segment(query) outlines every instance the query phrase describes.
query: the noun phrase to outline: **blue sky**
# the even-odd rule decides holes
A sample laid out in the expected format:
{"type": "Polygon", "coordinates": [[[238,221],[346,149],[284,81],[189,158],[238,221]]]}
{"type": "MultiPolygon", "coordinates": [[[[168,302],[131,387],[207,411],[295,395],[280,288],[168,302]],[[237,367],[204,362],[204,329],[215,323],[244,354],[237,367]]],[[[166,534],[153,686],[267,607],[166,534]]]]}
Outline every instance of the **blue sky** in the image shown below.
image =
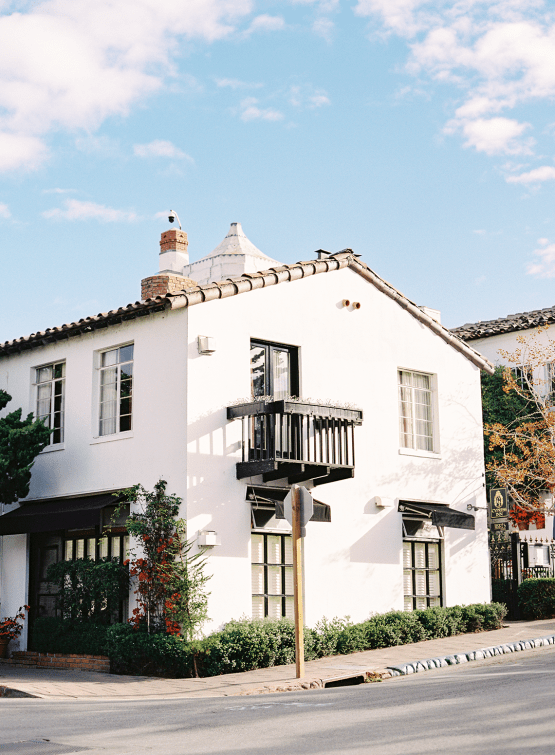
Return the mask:
{"type": "Polygon", "coordinates": [[[188,234],[191,261],[208,254],[224,237],[231,222],[240,221],[249,239],[268,255],[285,263],[314,258],[313,250],[353,248],[371,268],[419,304],[439,309],[447,326],[555,305],[555,112],[555,9],[543,0],[350,0],[283,0],[53,0],[25,2],[0,0],[0,233],[2,253],[1,342],[123,305],[139,298],[140,279],[157,271],[159,235],[167,228],[166,211],[176,209],[188,234]]]}

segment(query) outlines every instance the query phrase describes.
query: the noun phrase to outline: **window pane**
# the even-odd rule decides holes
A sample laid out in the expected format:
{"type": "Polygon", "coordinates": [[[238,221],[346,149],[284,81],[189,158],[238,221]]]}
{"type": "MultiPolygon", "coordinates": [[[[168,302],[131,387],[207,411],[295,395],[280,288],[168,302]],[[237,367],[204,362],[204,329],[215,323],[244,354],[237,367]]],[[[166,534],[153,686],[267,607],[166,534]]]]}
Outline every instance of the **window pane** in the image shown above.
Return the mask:
{"type": "Polygon", "coordinates": [[[119,348],[119,355],[118,362],[121,363],[131,361],[133,358],[133,344],[132,344],[119,348]]]}
{"type": "Polygon", "coordinates": [[[260,565],[254,564],[251,566],[252,588],[252,594],[255,595],[260,594],[264,595],[264,567],[260,565]]]}
{"type": "Polygon", "coordinates": [[[428,565],[430,569],[438,569],[439,565],[439,547],[438,543],[430,543],[428,546],[428,565]]]}
{"type": "Polygon", "coordinates": [[[72,560],[73,558],[73,541],[68,539],[65,543],[65,560],[72,560]]]}
{"type": "Polygon", "coordinates": [[[133,363],[131,362],[126,364],[122,365],[121,370],[121,378],[122,380],[131,378],[133,373],[133,363]]]}
{"type": "Polygon", "coordinates": [[[285,617],[291,620],[294,620],[294,599],[289,597],[285,599],[285,617]]]}
{"type": "Polygon", "coordinates": [[[262,535],[253,534],[251,537],[251,559],[252,563],[264,563],[264,536],[262,535]]]}
{"type": "Polygon", "coordinates": [[[120,558],[120,552],[121,540],[120,536],[115,536],[111,538],[111,558],[115,558],[119,560],[120,558]]]}
{"type": "Polygon", "coordinates": [[[275,399],[284,399],[290,395],[290,382],[289,377],[290,373],[289,366],[289,352],[273,349],[272,353],[273,357],[273,395],[275,399]]]}
{"type": "Polygon", "coordinates": [[[266,391],[265,380],[265,370],[266,352],[265,348],[258,346],[251,346],[251,392],[254,397],[265,395],[266,391]]]}
{"type": "Polygon", "coordinates": [[[429,585],[429,595],[434,596],[440,596],[440,578],[439,571],[429,571],[428,575],[429,585]]]}
{"type": "Polygon", "coordinates": [[[75,541],[76,545],[76,549],[75,558],[78,559],[83,559],[85,555],[85,543],[84,539],[79,539],[75,541]]]}
{"type": "Polygon", "coordinates": [[[293,595],[294,591],[293,568],[291,567],[285,567],[285,580],[284,591],[285,595],[293,595]]]}
{"type": "Polygon", "coordinates": [[[101,371],[101,385],[106,385],[118,382],[117,381],[117,367],[110,367],[101,371]]]}
{"type": "Polygon", "coordinates": [[[37,391],[37,397],[39,401],[50,400],[52,389],[52,383],[46,383],[38,386],[37,391]]]}
{"type": "Polygon", "coordinates": [[[37,369],[37,382],[42,383],[40,382],[50,381],[52,378],[52,366],[50,365],[45,367],[37,369]]]}
{"type": "Polygon", "coordinates": [[[113,419],[100,420],[100,435],[102,436],[116,433],[116,422],[115,418],[111,418],[113,419]]]}
{"type": "Polygon", "coordinates": [[[125,416],[120,418],[119,428],[120,432],[124,432],[132,430],[131,415],[127,415],[125,416]]]}
{"type": "Polygon", "coordinates": [[[419,610],[424,610],[428,607],[427,604],[427,599],[425,598],[416,598],[415,602],[416,604],[416,609],[419,610]]]}
{"type": "Polygon", "coordinates": [[[53,377],[57,379],[65,376],[65,363],[62,362],[57,364],[53,366],[53,370],[54,372],[53,377]]]}
{"type": "Polygon", "coordinates": [[[415,579],[416,595],[427,595],[426,574],[426,570],[415,570],[415,579]]]}
{"type": "Polygon", "coordinates": [[[108,556],[108,537],[104,537],[100,539],[99,544],[100,548],[99,549],[100,554],[100,558],[107,558],[108,556]]]}
{"type": "Polygon", "coordinates": [[[264,619],[264,598],[262,597],[253,596],[252,601],[252,619],[264,619]]]}
{"type": "Polygon", "coordinates": [[[293,564],[293,546],[292,537],[284,537],[285,555],[285,564],[293,564]]]}
{"type": "Polygon", "coordinates": [[[412,595],[413,590],[412,589],[412,570],[405,570],[403,573],[403,581],[404,595],[412,595]]]}
{"type": "Polygon", "coordinates": [[[416,568],[426,568],[426,557],[425,552],[426,544],[418,541],[415,545],[415,564],[416,568]]]}
{"type": "Polygon", "coordinates": [[[100,419],[102,420],[114,417],[116,416],[116,410],[117,406],[116,401],[108,401],[101,403],[100,410],[100,419]]]}
{"type": "Polygon", "coordinates": [[[114,349],[109,351],[104,352],[101,356],[101,366],[106,367],[111,365],[115,365],[117,363],[118,355],[118,349],[114,349]]]}
{"type": "Polygon", "coordinates": [[[268,594],[273,595],[282,595],[281,576],[281,567],[277,566],[267,566],[268,574],[268,594]]]}
{"type": "Polygon", "coordinates": [[[87,541],[87,557],[90,559],[95,560],[96,558],[96,542],[95,538],[89,538],[87,541]]]}
{"type": "Polygon", "coordinates": [[[109,401],[116,401],[117,397],[117,390],[116,383],[111,383],[106,385],[102,385],[100,391],[100,401],[101,403],[109,401]]]}
{"type": "Polygon", "coordinates": [[[270,564],[277,564],[281,563],[281,536],[267,536],[268,562],[270,564]]]}
{"type": "Polygon", "coordinates": [[[403,564],[404,568],[412,568],[412,547],[410,542],[403,542],[403,564]]]}
{"type": "Polygon", "coordinates": [[[120,401],[120,416],[124,415],[128,415],[131,414],[131,403],[132,399],[130,398],[126,398],[121,400],[120,401]]]}
{"type": "Polygon", "coordinates": [[[282,597],[268,597],[268,616],[274,619],[278,619],[282,617],[282,597]]]}
{"type": "Polygon", "coordinates": [[[441,601],[440,597],[433,597],[429,599],[429,603],[430,607],[440,607],[441,603],[441,601]]]}
{"type": "Polygon", "coordinates": [[[413,601],[412,597],[405,596],[404,601],[404,610],[407,611],[412,611],[413,609],[413,601]]]}

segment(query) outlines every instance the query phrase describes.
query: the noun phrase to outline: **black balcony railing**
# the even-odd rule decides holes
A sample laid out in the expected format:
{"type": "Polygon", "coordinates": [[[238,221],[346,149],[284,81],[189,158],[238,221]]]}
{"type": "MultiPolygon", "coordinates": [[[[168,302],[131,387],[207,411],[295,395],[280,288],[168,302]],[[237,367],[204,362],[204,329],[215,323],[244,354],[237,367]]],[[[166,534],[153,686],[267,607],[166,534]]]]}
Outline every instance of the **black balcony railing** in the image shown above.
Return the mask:
{"type": "Polygon", "coordinates": [[[354,436],[354,426],[362,424],[362,411],[283,400],[273,401],[260,401],[228,407],[227,412],[228,419],[241,419],[243,428],[242,451],[242,461],[237,464],[237,478],[241,479],[261,474],[265,482],[287,477],[290,484],[312,479],[317,485],[354,476],[355,457],[354,436]]]}

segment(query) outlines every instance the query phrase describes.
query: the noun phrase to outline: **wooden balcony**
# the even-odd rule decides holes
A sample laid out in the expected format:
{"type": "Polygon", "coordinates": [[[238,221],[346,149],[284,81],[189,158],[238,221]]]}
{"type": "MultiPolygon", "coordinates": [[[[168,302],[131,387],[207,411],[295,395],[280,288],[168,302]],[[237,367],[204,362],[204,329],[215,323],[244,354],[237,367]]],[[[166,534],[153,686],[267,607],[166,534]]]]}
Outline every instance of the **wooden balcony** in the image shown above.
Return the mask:
{"type": "Polygon", "coordinates": [[[362,411],[285,400],[269,401],[260,400],[227,408],[227,419],[241,419],[243,431],[242,444],[242,461],[237,464],[237,478],[242,479],[261,474],[264,482],[287,478],[289,484],[312,480],[317,485],[353,477],[355,464],[354,427],[362,423],[362,411]]]}

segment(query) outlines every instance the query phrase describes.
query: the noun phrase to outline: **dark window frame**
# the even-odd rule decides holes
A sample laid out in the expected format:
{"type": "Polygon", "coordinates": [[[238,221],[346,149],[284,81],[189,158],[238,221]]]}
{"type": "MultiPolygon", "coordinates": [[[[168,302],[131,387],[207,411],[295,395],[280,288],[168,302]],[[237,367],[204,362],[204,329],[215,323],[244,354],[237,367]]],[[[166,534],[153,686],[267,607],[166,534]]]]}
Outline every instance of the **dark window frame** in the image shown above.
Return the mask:
{"type": "MultiPolygon", "coordinates": [[[[265,352],[265,376],[264,395],[270,396],[274,396],[273,371],[274,358],[273,355],[274,351],[286,351],[289,355],[289,364],[290,396],[294,397],[298,397],[300,392],[299,357],[299,347],[287,344],[272,342],[256,339],[251,339],[250,344],[250,350],[254,347],[264,348],[265,352]]],[[[252,358],[249,365],[252,371],[252,358]]]]}
{"type": "MultiPolygon", "coordinates": [[[[408,595],[403,591],[403,598],[412,597],[412,611],[417,610],[417,600],[426,599],[426,607],[430,607],[430,600],[439,597],[439,605],[444,606],[443,554],[442,553],[442,539],[438,538],[406,537],[403,538],[403,546],[407,543],[411,545],[411,570],[412,595],[408,595]],[[417,595],[416,582],[416,571],[426,571],[426,595],[417,595]],[[415,548],[416,544],[425,543],[425,560],[426,566],[422,567],[416,567],[415,548]],[[439,585],[439,595],[430,595],[429,573],[433,571],[438,573],[439,585]],[[438,564],[436,568],[429,567],[429,544],[437,544],[438,548],[438,564]]],[[[403,573],[410,569],[403,564],[403,573]]]]}
{"type": "Polygon", "coordinates": [[[284,534],[273,532],[262,532],[259,530],[252,530],[250,535],[258,535],[263,537],[263,563],[251,561],[251,565],[264,566],[264,593],[254,593],[251,588],[252,598],[258,598],[262,597],[264,600],[264,618],[269,617],[269,598],[281,598],[281,618],[286,618],[286,602],[287,598],[291,599],[293,595],[289,595],[285,593],[286,579],[286,568],[293,568],[293,562],[289,563],[285,560],[286,554],[285,539],[293,540],[291,534],[284,534]],[[268,567],[280,566],[281,576],[281,583],[282,593],[278,595],[269,593],[268,586],[269,588],[268,567]],[[280,537],[280,564],[270,563],[268,559],[268,537],[280,537]]]}

